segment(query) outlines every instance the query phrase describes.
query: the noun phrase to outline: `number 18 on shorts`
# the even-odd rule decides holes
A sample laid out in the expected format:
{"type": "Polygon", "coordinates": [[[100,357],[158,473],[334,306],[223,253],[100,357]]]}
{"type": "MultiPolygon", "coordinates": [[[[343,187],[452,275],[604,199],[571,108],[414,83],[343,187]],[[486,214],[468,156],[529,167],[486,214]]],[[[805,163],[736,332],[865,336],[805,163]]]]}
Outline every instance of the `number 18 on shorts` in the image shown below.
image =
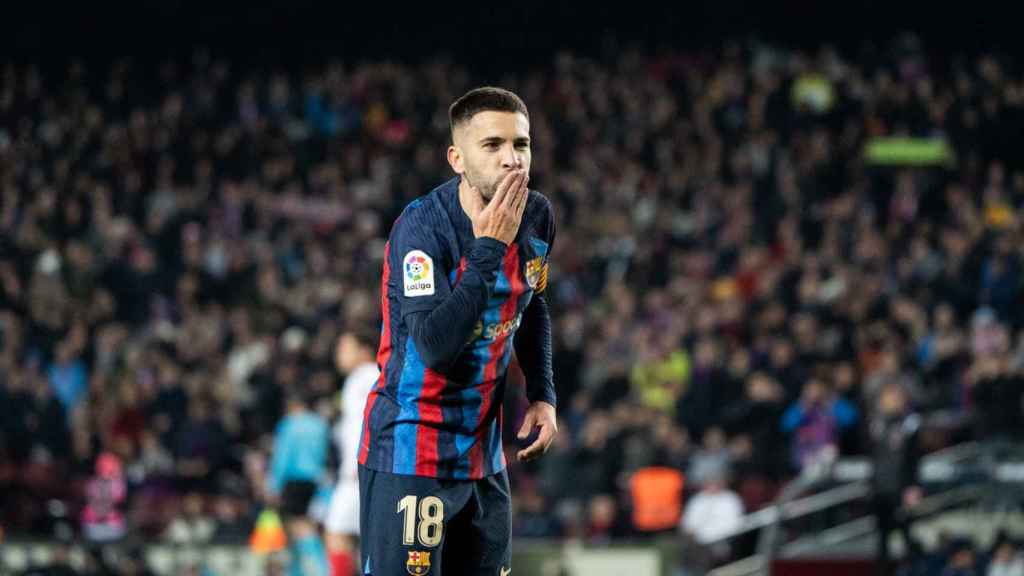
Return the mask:
{"type": "Polygon", "coordinates": [[[359,470],[361,507],[362,559],[364,574],[376,576],[476,574],[502,576],[510,574],[509,541],[511,528],[508,479],[505,471],[477,480],[454,480],[394,474],[372,470],[361,466],[359,470]]]}

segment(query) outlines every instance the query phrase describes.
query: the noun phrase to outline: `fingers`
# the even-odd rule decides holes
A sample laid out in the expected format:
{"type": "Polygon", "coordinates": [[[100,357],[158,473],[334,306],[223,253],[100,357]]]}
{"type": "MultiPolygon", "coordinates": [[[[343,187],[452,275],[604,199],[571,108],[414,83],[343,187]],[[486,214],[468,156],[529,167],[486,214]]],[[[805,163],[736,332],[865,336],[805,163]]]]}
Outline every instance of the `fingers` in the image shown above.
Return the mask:
{"type": "Polygon", "coordinates": [[[507,204],[508,213],[517,223],[521,221],[522,215],[525,210],[528,194],[527,184],[529,179],[525,172],[521,172],[521,177],[517,178],[511,183],[512,187],[505,195],[504,200],[507,204]]]}
{"type": "Polygon", "coordinates": [[[503,177],[498,186],[494,196],[488,206],[498,207],[508,202],[509,192],[515,190],[514,184],[517,178],[521,175],[521,171],[513,170],[503,177]]]}
{"type": "Polygon", "coordinates": [[[509,191],[507,196],[509,213],[513,215],[518,214],[518,207],[527,178],[525,172],[521,172],[518,178],[514,179],[512,186],[509,191]]]}
{"type": "Polygon", "coordinates": [[[525,176],[522,181],[519,191],[516,198],[516,203],[514,207],[515,213],[517,220],[521,220],[523,214],[528,201],[529,191],[528,187],[529,177],[525,176]]]}
{"type": "Polygon", "coordinates": [[[474,186],[470,186],[472,194],[467,195],[466,204],[467,211],[471,218],[474,219],[485,209],[485,207],[480,190],[474,186]]]}
{"type": "Polygon", "coordinates": [[[540,424],[540,432],[537,439],[531,445],[517,453],[517,458],[521,461],[529,461],[534,459],[546,452],[553,440],[555,432],[555,427],[548,423],[540,424]]]}
{"type": "Polygon", "coordinates": [[[518,438],[521,440],[527,438],[532,430],[536,422],[536,414],[533,410],[528,410],[524,417],[523,423],[518,433],[518,438]]]}
{"type": "Polygon", "coordinates": [[[533,444],[517,453],[517,459],[524,462],[534,460],[541,452],[542,448],[539,437],[533,444]]]}
{"type": "Polygon", "coordinates": [[[514,176],[507,182],[507,188],[505,194],[502,199],[502,205],[511,211],[514,209],[514,205],[518,195],[518,193],[526,176],[524,171],[520,170],[514,170],[510,173],[514,176]]]}
{"type": "Polygon", "coordinates": [[[521,461],[528,461],[538,457],[547,451],[553,440],[557,430],[557,426],[554,420],[554,408],[544,411],[545,405],[541,403],[536,403],[525,413],[523,423],[518,433],[518,438],[522,440],[528,437],[534,427],[538,427],[540,431],[536,440],[528,446],[517,453],[517,458],[521,461]]]}

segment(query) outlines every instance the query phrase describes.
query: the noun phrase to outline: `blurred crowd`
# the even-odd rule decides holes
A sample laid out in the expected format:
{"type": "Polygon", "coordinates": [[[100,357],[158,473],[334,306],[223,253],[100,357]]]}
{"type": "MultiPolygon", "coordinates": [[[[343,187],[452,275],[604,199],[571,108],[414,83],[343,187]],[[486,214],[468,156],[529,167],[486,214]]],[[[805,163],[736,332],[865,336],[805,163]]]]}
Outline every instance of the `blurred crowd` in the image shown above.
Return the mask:
{"type": "Polygon", "coordinates": [[[1021,547],[1021,541],[1005,533],[999,533],[989,546],[985,546],[968,538],[955,536],[949,533],[941,533],[937,543],[928,549],[914,562],[902,567],[898,574],[902,576],[932,575],[949,576],[1024,576],[1024,554],[1021,547]]]}
{"type": "MultiPolygon", "coordinates": [[[[311,399],[323,419],[335,419],[342,376],[334,366],[334,343],[344,330],[379,322],[379,286],[384,240],[403,205],[451,177],[445,158],[450,101],[485,80],[517,91],[530,107],[534,185],[552,200],[559,223],[548,298],[553,312],[560,435],[548,456],[527,467],[512,462],[516,533],[521,537],[574,537],[600,541],[688,524],[683,510],[696,495],[732,494],[712,501],[736,515],[764,504],[780,484],[823,454],[863,454],[880,389],[899,385],[919,412],[963,416],[968,435],[1007,436],[1021,433],[1024,356],[1021,219],[1024,202],[1024,75],[995,53],[938,62],[910,35],[884,47],[847,55],[828,48],[805,54],[749,41],[692,53],[651,55],[624,48],[598,60],[557,53],[548,67],[520,75],[480,77],[444,57],[408,64],[332,62],[308,68],[241,67],[199,50],[189,59],[150,67],[125,59],[98,70],[75,61],[58,73],[29,66],[0,66],[0,523],[9,533],[87,532],[97,507],[104,522],[97,539],[126,531],[179,542],[244,539],[261,504],[273,433],[292,392],[311,399]],[[865,145],[884,136],[948,142],[953,156],[935,165],[871,163],[864,156],[865,145]],[[666,518],[649,510],[643,495],[684,491],[666,518]]],[[[510,386],[510,430],[524,403],[519,385],[510,386]]]]}

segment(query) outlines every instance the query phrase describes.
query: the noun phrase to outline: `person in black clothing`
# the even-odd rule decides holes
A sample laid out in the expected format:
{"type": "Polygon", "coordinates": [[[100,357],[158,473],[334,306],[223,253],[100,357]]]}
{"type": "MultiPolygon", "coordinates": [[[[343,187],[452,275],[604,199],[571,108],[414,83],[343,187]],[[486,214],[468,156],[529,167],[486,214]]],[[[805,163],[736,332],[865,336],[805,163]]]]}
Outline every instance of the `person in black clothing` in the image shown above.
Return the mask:
{"type": "Polygon", "coordinates": [[[910,534],[910,517],[907,512],[920,500],[922,494],[916,477],[920,458],[918,439],[921,421],[920,416],[909,409],[906,392],[898,384],[888,384],[881,389],[877,402],[877,412],[869,427],[873,464],[872,499],[878,537],[876,564],[876,573],[885,576],[893,574],[888,543],[891,532],[895,529],[900,532],[910,556],[915,556],[917,547],[910,534]]]}
{"type": "Polygon", "coordinates": [[[755,372],[746,381],[744,396],[726,406],[723,412],[723,423],[730,436],[747,435],[756,448],[751,455],[751,461],[757,471],[772,480],[777,480],[783,477],[787,468],[784,438],[777,433],[779,422],[785,410],[783,402],[784,392],[779,383],[763,372],[755,372]]]}
{"type": "Polygon", "coordinates": [[[1012,368],[1006,353],[978,358],[968,372],[968,383],[972,391],[972,397],[977,415],[975,419],[975,433],[978,438],[984,438],[993,443],[1007,444],[1019,436],[1024,428],[1022,421],[1022,402],[1024,402],[1024,375],[1012,368]]]}

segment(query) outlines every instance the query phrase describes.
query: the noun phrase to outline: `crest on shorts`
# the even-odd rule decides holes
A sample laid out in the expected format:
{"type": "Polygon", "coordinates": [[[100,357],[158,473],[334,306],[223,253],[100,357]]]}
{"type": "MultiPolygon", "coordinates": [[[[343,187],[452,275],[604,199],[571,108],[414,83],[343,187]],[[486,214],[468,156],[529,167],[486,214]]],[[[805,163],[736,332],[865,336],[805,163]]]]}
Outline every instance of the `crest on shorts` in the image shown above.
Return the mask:
{"type": "Polygon", "coordinates": [[[531,289],[538,291],[542,291],[546,282],[546,270],[547,266],[543,262],[543,257],[537,257],[527,261],[525,272],[527,282],[531,289]]]}
{"type": "Polygon", "coordinates": [[[408,573],[414,576],[419,576],[427,574],[431,568],[430,559],[430,552],[418,551],[408,551],[408,558],[406,564],[406,568],[408,573]]]}

